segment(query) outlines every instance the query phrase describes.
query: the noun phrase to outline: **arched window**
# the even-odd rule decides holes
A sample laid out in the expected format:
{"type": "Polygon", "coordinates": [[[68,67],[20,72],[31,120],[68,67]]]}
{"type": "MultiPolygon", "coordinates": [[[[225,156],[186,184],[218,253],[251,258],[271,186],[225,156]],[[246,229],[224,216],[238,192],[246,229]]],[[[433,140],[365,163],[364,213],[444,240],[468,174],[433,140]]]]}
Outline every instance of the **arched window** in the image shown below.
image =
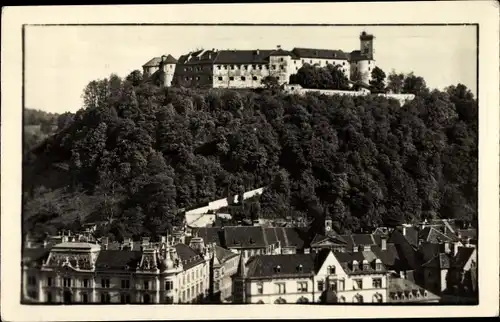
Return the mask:
{"type": "Polygon", "coordinates": [[[383,300],[383,296],[379,293],[377,293],[373,295],[372,302],[375,303],[382,303],[383,300]]]}
{"type": "Polygon", "coordinates": [[[353,297],[353,302],[356,303],[363,303],[363,299],[362,295],[358,294],[353,297]]]}
{"type": "Polygon", "coordinates": [[[307,298],[302,296],[303,297],[300,297],[297,301],[297,303],[308,303],[309,301],[307,298]]]}
{"type": "Polygon", "coordinates": [[[286,304],[286,300],[280,297],[280,298],[277,299],[273,302],[276,304],[286,304]]]}

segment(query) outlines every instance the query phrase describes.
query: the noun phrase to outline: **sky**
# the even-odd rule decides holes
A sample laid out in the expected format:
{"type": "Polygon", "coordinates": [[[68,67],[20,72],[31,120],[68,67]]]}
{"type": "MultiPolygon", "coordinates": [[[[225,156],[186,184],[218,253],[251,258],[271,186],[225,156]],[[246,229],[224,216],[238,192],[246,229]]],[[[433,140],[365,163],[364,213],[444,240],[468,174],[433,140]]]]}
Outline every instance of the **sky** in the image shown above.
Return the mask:
{"type": "Polygon", "coordinates": [[[26,28],[25,39],[25,107],[58,113],[75,112],[82,107],[81,95],[85,86],[92,80],[105,78],[114,73],[122,77],[137,69],[142,70],[142,65],[153,57],[171,53],[176,59],[182,54],[199,48],[208,49],[273,49],[280,44],[284,50],[299,47],[326,49],[340,49],[348,52],[359,49],[359,35],[363,30],[374,35],[374,57],[377,65],[388,74],[393,70],[405,73],[413,72],[425,79],[429,87],[441,89],[449,85],[464,84],[476,95],[477,70],[476,61],[476,26],[316,26],[312,27],[296,26],[157,26],[30,26],[26,28]]]}

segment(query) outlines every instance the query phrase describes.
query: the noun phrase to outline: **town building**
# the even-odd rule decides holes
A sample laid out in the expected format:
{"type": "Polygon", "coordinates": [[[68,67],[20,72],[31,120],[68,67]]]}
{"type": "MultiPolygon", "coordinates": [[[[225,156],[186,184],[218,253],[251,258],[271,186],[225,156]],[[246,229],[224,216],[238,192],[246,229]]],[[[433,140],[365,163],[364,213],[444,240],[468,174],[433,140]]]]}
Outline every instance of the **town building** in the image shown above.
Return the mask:
{"type": "Polygon", "coordinates": [[[146,77],[161,77],[164,86],[175,86],[209,88],[257,88],[262,87],[262,80],[269,76],[275,77],[280,84],[286,84],[290,82],[290,76],[296,73],[305,64],[322,67],[329,65],[338,65],[349,80],[368,84],[371,77],[371,72],[375,66],[373,41],[375,36],[362,32],[360,36],[360,49],[345,53],[341,50],[305,48],[294,48],[290,50],[282,49],[279,44],[276,49],[230,50],[197,50],[181,56],[177,60],[171,54],[155,57],[143,65],[143,72],[146,77]]]}
{"type": "Polygon", "coordinates": [[[367,258],[360,253],[333,252],[327,248],[316,253],[304,254],[269,255],[259,255],[251,257],[247,263],[241,260],[239,269],[234,279],[234,297],[236,303],[273,304],[298,303],[368,303],[386,303],[387,271],[381,260],[376,257],[367,258]]]}
{"type": "Polygon", "coordinates": [[[211,285],[211,270],[210,263],[216,250],[214,244],[205,244],[201,238],[192,238],[189,245],[173,242],[173,238],[164,238],[158,243],[150,243],[148,239],[143,240],[139,250],[132,250],[126,245],[120,249],[102,249],[101,245],[83,242],[72,242],[66,240],[49,248],[26,248],[23,252],[22,268],[23,276],[23,301],[33,303],[119,303],[123,304],[136,303],[150,304],[193,303],[200,303],[209,297],[211,285]]]}

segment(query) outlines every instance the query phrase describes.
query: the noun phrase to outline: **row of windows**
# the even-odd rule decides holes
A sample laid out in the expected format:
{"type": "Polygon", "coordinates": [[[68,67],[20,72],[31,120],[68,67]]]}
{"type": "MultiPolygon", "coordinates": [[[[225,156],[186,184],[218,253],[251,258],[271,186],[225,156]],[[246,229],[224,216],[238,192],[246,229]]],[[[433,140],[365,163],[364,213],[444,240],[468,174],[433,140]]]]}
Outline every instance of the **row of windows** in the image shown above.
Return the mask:
{"type": "MultiPolygon", "coordinates": [[[[363,296],[358,294],[359,295],[354,296],[352,300],[353,303],[361,303],[365,302],[363,296]]],[[[376,296],[373,296],[372,301],[374,303],[382,303],[383,299],[382,295],[378,294],[374,295],[376,296]]],[[[287,302],[286,300],[280,297],[274,301],[274,304],[286,304],[287,302]]],[[[306,297],[302,297],[297,300],[297,303],[308,303],[309,301],[306,297]]],[[[338,298],[338,302],[343,303],[347,302],[344,296],[341,296],[338,298]]],[[[264,304],[264,301],[260,300],[256,303],[259,304],[264,304]]]]}
{"type": "MultiPolygon", "coordinates": [[[[70,278],[63,278],[63,287],[74,287],[74,281],[70,278]]],[[[100,286],[103,288],[110,288],[110,279],[106,278],[102,278],[100,286]]],[[[131,284],[130,285],[130,280],[121,280],[121,289],[129,289],[131,284]]],[[[165,281],[165,290],[169,290],[173,289],[173,281],[165,281]]],[[[143,289],[148,290],[150,289],[150,281],[143,281],[143,289]]],[[[90,284],[88,279],[83,279],[81,286],[87,288],[90,284]]],[[[36,279],[33,277],[29,277],[27,282],[31,285],[35,285],[29,283],[36,283],[36,279]]],[[[47,286],[53,286],[53,282],[51,277],[48,277],[47,282],[47,286]]],[[[188,279],[189,282],[189,276],[188,279]]]]}
{"type": "MultiPolygon", "coordinates": [[[[131,299],[131,295],[127,293],[121,293],[120,296],[120,304],[128,304],[132,303],[131,299]]],[[[108,292],[104,292],[100,294],[99,299],[100,303],[111,303],[111,296],[108,292]]],[[[73,294],[69,293],[65,293],[63,296],[63,301],[66,303],[70,303],[74,302],[73,294]]],[[[80,298],[80,303],[89,303],[89,294],[85,293],[81,293],[80,298]]],[[[142,294],[142,303],[151,303],[151,298],[150,294],[142,294]]],[[[52,292],[46,292],[46,302],[51,303],[53,302],[52,292]]],[[[173,302],[173,297],[165,297],[165,303],[172,304],[173,302]]],[[[37,292],[28,293],[28,297],[29,296],[33,298],[37,298],[37,292]]]]}
{"type": "MultiPolygon", "coordinates": [[[[246,81],[252,79],[250,80],[256,81],[259,79],[257,78],[259,77],[255,76],[250,77],[242,76],[238,78],[242,81],[246,81]]],[[[218,81],[222,81],[227,80],[232,81],[236,80],[234,76],[226,77],[220,76],[216,79],[218,79],[218,81]]],[[[194,80],[198,81],[201,80],[201,77],[199,76],[195,77],[184,77],[184,80],[187,81],[194,80]]],[[[207,80],[212,81],[213,79],[210,75],[207,80]]],[[[281,80],[279,76],[275,76],[277,80],[281,80]]]]}
{"type": "MultiPolygon", "coordinates": [[[[328,290],[337,291],[345,291],[345,282],[342,280],[329,280],[327,286],[328,290]]],[[[286,293],[286,283],[275,283],[275,293],[282,294],[286,293]]],[[[308,282],[297,282],[297,292],[308,292],[308,282]]],[[[353,290],[359,290],[363,289],[363,279],[353,279],[353,290]]],[[[374,278],[372,281],[372,288],[382,288],[382,278],[374,278]]],[[[317,281],[317,290],[321,292],[326,290],[324,281],[317,281]]],[[[257,283],[257,293],[262,295],[264,291],[264,287],[263,283],[257,283]]]]}
{"type": "Polygon", "coordinates": [[[184,302],[188,301],[193,298],[205,292],[204,290],[204,286],[203,282],[201,282],[194,285],[189,288],[188,288],[182,292],[182,302],[184,302]]]}

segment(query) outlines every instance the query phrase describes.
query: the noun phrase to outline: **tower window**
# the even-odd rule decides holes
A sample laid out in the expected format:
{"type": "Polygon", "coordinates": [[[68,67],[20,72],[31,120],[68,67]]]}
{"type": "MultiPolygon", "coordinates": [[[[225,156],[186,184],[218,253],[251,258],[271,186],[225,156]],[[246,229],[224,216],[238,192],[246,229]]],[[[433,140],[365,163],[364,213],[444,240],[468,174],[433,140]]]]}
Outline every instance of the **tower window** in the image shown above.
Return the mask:
{"type": "Polygon", "coordinates": [[[218,80],[221,81],[223,80],[223,77],[218,77],[218,80]]]}
{"type": "Polygon", "coordinates": [[[234,79],[234,77],[232,76],[228,78],[231,80],[229,81],[233,81],[234,79]]]}
{"type": "Polygon", "coordinates": [[[247,79],[243,76],[241,76],[241,80],[244,81],[247,79]]]}
{"type": "Polygon", "coordinates": [[[284,58],[280,58],[280,61],[283,62],[284,60],[284,58]]]}
{"type": "Polygon", "coordinates": [[[257,76],[253,76],[253,80],[256,81],[257,80],[257,76]]]}

